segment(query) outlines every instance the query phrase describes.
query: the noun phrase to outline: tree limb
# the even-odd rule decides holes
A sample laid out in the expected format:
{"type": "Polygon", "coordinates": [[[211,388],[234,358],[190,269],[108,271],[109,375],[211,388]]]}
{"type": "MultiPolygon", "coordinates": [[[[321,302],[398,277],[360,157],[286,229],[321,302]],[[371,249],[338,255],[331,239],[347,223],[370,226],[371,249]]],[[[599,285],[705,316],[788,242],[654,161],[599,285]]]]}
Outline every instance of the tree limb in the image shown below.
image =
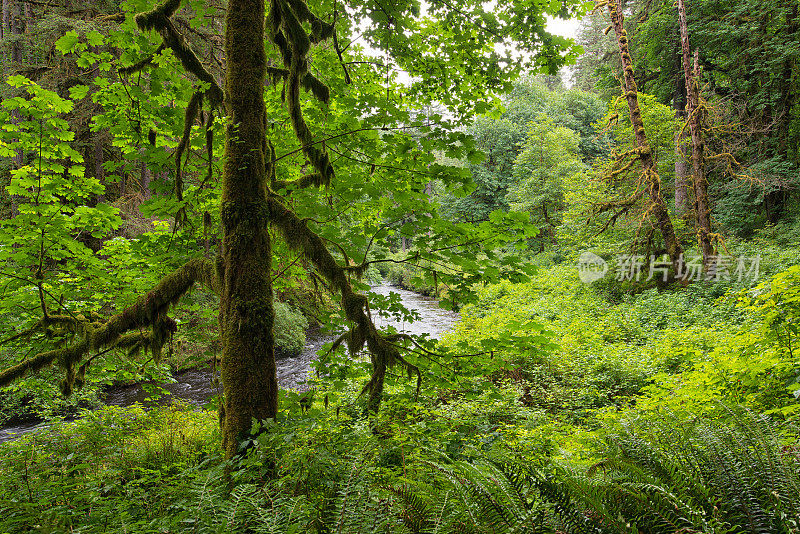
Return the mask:
{"type": "Polygon", "coordinates": [[[5,386],[29,372],[37,371],[55,362],[59,363],[66,371],[66,378],[62,383],[62,391],[69,395],[76,378],[76,367],[88,352],[112,346],[123,346],[130,347],[137,343],[139,348],[147,348],[157,356],[168,336],[178,326],[166,314],[170,306],[174,305],[195,283],[199,283],[214,291],[219,291],[219,282],[213,261],[196,257],[166,276],[147,294],[139,297],[135,303],[104,322],[100,322],[94,316],[52,316],[39,322],[43,325],[55,322],[69,323],[79,337],[78,341],[71,346],[44,352],[0,372],[0,387],[5,386]],[[149,327],[151,331],[143,335],[142,330],[149,327]],[[133,334],[127,334],[133,330],[139,330],[133,334]]]}

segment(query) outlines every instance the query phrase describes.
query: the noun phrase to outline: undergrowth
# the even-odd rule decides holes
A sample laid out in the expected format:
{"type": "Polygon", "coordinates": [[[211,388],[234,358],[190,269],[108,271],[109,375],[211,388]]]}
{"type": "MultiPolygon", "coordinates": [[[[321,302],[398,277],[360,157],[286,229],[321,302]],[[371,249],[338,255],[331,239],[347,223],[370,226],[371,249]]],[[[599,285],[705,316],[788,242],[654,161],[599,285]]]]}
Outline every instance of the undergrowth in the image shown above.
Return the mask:
{"type": "Polygon", "coordinates": [[[562,264],[544,269],[528,284],[502,283],[482,289],[478,303],[464,308],[460,325],[435,348],[446,356],[427,366],[420,391],[404,377],[388,376],[385,401],[379,414],[365,417],[359,387],[368,372],[368,363],[334,354],[318,366],[320,374],[309,393],[282,392],[278,419],[256,423],[228,482],[221,456],[216,414],[180,406],[144,411],[140,408],[103,408],[73,423],[60,423],[0,446],[0,532],[355,532],[708,533],[796,533],[800,532],[800,451],[797,444],[798,372],[795,344],[800,305],[800,267],[790,267],[753,288],[725,293],[700,285],[664,292],[649,290],[611,302],[602,291],[579,283],[572,268],[562,264]]]}

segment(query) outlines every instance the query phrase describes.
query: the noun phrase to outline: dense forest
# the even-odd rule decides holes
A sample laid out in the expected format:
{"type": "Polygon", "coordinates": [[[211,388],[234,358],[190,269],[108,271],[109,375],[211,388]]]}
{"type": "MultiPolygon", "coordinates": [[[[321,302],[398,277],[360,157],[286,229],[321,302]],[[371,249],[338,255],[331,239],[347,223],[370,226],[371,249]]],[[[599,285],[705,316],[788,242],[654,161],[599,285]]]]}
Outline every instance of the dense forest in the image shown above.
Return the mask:
{"type": "Polygon", "coordinates": [[[0,49],[0,532],[641,533],[800,533],[800,3],[763,0],[611,0],[546,2],[286,0],[2,0],[0,49]],[[402,294],[447,311],[445,334],[402,294]],[[581,21],[574,40],[547,31],[551,19],[581,21]],[[203,383],[204,397],[176,394],[188,375],[203,383]],[[143,394],[129,402],[114,400],[133,387],[143,394]],[[294,365],[298,381],[281,373],[294,365]]]}

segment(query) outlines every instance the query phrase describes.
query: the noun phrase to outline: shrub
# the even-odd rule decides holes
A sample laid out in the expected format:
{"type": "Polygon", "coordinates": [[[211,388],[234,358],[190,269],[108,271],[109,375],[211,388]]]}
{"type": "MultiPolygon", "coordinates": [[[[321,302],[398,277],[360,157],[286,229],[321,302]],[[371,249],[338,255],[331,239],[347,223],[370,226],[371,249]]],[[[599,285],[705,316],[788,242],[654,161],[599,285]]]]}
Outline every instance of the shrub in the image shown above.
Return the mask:
{"type": "Polygon", "coordinates": [[[298,354],[303,350],[306,344],[306,339],[305,332],[308,327],[308,322],[303,314],[290,305],[276,300],[274,304],[275,316],[274,329],[276,353],[285,356],[298,354]]]}

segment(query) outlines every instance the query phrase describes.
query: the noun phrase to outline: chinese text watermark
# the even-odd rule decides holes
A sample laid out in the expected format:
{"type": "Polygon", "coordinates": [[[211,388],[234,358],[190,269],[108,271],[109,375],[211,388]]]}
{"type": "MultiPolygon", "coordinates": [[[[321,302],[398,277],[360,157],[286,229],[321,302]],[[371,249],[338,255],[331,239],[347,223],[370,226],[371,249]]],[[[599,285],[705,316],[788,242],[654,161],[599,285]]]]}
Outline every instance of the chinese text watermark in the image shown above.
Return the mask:
{"type": "MultiPolygon", "coordinates": [[[[613,267],[598,255],[587,251],[580,255],[578,265],[580,279],[585,283],[590,284],[605,277],[609,273],[618,281],[647,281],[659,279],[666,282],[673,264],[668,255],[657,256],[653,255],[648,256],[631,254],[617,254],[613,267]]],[[[703,259],[701,255],[689,256],[685,259],[682,253],[676,265],[675,279],[689,281],[736,281],[741,282],[745,280],[757,281],[759,274],[761,255],[745,256],[717,255],[709,256],[707,269],[703,270],[703,259]]]]}

